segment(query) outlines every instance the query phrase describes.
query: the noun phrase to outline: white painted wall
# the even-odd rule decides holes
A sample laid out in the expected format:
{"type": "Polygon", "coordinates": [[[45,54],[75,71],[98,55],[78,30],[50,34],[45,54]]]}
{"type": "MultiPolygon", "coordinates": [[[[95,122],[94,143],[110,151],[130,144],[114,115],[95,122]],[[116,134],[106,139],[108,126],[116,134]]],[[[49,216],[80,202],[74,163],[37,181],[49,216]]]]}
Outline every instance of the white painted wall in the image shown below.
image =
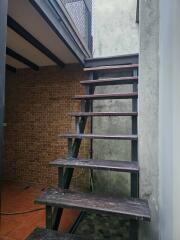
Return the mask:
{"type": "Polygon", "coordinates": [[[179,217],[180,209],[179,205],[180,201],[180,166],[179,147],[180,125],[180,110],[179,106],[180,100],[180,82],[179,78],[180,58],[180,31],[179,27],[180,17],[179,13],[180,9],[180,2],[177,0],[167,1],[169,0],[161,0],[160,9],[160,68],[159,91],[160,102],[159,115],[160,136],[159,141],[160,150],[159,154],[160,162],[160,234],[159,239],[166,240],[179,240],[180,236],[179,217]]]}
{"type": "Polygon", "coordinates": [[[138,25],[136,22],[136,8],[137,0],[93,0],[93,38],[94,50],[93,48],[94,57],[99,57],[120,55],[134,53],[139,53],[139,40],[138,25]]]}
{"type": "Polygon", "coordinates": [[[180,17],[179,13],[180,9],[180,2],[177,0],[168,1],[170,0],[149,0],[140,2],[140,71],[139,94],[139,157],[141,169],[140,184],[140,188],[141,196],[149,199],[151,210],[152,220],[150,225],[141,225],[140,239],[145,240],[151,239],[156,240],[180,240],[179,216],[180,210],[179,204],[180,202],[180,168],[179,147],[180,125],[180,82],[179,78],[180,60],[180,29],[179,27],[180,17]]]}

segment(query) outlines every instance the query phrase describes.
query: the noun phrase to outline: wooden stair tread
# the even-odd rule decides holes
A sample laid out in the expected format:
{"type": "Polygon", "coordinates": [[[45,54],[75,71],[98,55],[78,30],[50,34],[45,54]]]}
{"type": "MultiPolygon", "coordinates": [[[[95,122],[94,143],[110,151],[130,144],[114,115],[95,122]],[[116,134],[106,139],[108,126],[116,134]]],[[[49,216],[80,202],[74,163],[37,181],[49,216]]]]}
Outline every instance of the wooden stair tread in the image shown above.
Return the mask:
{"type": "Polygon", "coordinates": [[[81,81],[80,83],[83,85],[92,85],[97,86],[112,85],[129,84],[138,83],[138,77],[121,77],[119,78],[111,78],[105,79],[89,80],[81,81]]]}
{"type": "Polygon", "coordinates": [[[102,170],[107,170],[121,172],[129,172],[138,173],[139,171],[139,167],[137,162],[124,161],[106,160],[102,160],[84,159],[57,159],[57,160],[50,162],[50,165],[57,167],[70,167],[77,168],[75,167],[86,168],[102,170]]]}
{"type": "Polygon", "coordinates": [[[64,138],[64,137],[67,138],[72,138],[81,139],[85,138],[90,139],[101,139],[118,140],[137,140],[137,135],[107,135],[91,134],[60,134],[59,137],[64,138]]]}
{"type": "Polygon", "coordinates": [[[101,94],[85,95],[76,95],[76,96],[72,98],[76,100],[81,100],[85,99],[86,100],[90,99],[94,100],[107,99],[134,99],[138,97],[138,93],[136,92],[132,93],[119,93],[105,94],[101,94]]]}
{"type": "Polygon", "coordinates": [[[92,211],[101,213],[112,214],[116,214],[120,215],[141,220],[150,220],[150,212],[147,200],[136,199],[134,198],[122,198],[110,196],[102,196],[92,193],[80,193],[72,192],[55,187],[51,187],[39,197],[34,201],[39,204],[43,204],[55,207],[68,208],[74,208],[82,210],[92,211]]]}
{"type": "Polygon", "coordinates": [[[83,239],[78,236],[70,234],[63,234],[57,231],[50,230],[48,229],[37,228],[29,235],[30,236],[25,239],[28,240],[84,240],[82,239],[86,240],[85,239],[84,237],[83,239]]]}
{"type": "Polygon", "coordinates": [[[130,70],[137,69],[139,65],[137,64],[129,64],[127,65],[120,65],[104,66],[92,67],[88,68],[84,68],[85,73],[86,72],[93,71],[113,71],[122,70],[120,71],[125,70],[130,70]]]}
{"type": "Polygon", "coordinates": [[[136,112],[73,112],[68,114],[71,116],[78,117],[88,116],[86,117],[91,116],[97,117],[100,116],[104,117],[109,116],[109,117],[112,116],[136,116],[139,114],[136,112]]]}

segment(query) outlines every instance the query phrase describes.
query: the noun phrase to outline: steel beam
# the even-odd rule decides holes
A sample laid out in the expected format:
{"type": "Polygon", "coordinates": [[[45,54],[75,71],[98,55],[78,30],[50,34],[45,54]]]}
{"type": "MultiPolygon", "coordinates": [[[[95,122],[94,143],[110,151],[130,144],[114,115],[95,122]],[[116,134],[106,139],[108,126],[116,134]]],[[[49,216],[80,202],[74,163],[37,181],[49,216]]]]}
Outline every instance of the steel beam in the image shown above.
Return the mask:
{"type": "Polygon", "coordinates": [[[85,66],[86,68],[102,66],[123,65],[134,64],[138,64],[139,59],[139,55],[137,54],[130,54],[126,55],[122,55],[114,57],[103,57],[90,59],[86,59],[85,62],[85,66]]]}
{"type": "Polygon", "coordinates": [[[30,33],[18,23],[11,17],[9,15],[7,21],[8,27],[9,27],[13,30],[23,38],[36,48],[50,59],[54,62],[61,67],[64,67],[65,65],[61,59],[59,58],[53,53],[45,46],[30,33]]]}
{"type": "Polygon", "coordinates": [[[6,70],[7,70],[13,73],[16,73],[17,69],[16,71],[16,68],[8,64],[6,64],[6,70]]]}
{"type": "Polygon", "coordinates": [[[40,70],[39,69],[39,67],[34,63],[18,53],[11,49],[7,47],[6,50],[6,54],[10,56],[20,62],[26,65],[32,69],[36,71],[40,70]]]}

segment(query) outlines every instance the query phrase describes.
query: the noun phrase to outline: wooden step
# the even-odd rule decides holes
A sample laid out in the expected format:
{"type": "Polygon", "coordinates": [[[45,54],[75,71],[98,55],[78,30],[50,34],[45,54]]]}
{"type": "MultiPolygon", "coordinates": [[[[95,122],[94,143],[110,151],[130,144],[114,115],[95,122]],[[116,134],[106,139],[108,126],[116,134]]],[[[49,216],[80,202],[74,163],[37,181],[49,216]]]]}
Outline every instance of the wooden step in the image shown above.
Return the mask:
{"type": "Polygon", "coordinates": [[[37,198],[35,202],[39,204],[42,204],[54,207],[69,208],[73,208],[101,213],[112,214],[117,214],[123,216],[137,219],[142,220],[150,220],[150,211],[148,206],[148,202],[145,200],[136,199],[132,198],[121,198],[110,196],[103,196],[97,195],[93,193],[78,193],[72,192],[55,187],[52,187],[47,190],[43,195],[37,198]]]}
{"type": "Polygon", "coordinates": [[[81,238],[78,236],[70,234],[63,234],[57,231],[49,230],[47,229],[37,228],[29,235],[30,236],[25,239],[28,240],[83,240],[83,239],[85,240],[85,238],[81,238]]]}
{"type": "Polygon", "coordinates": [[[136,92],[132,93],[121,93],[105,94],[101,94],[85,95],[77,95],[72,99],[79,100],[96,100],[113,99],[134,99],[138,98],[138,93],[136,92]]]}
{"type": "Polygon", "coordinates": [[[106,160],[102,160],[84,159],[57,159],[57,160],[50,162],[50,165],[57,167],[61,167],[78,168],[84,168],[102,170],[108,170],[112,171],[123,172],[138,173],[139,171],[139,167],[137,162],[124,161],[106,160]]]}
{"type": "Polygon", "coordinates": [[[80,83],[83,85],[89,85],[98,86],[113,85],[130,84],[138,83],[138,77],[122,77],[120,78],[113,78],[105,79],[89,80],[81,81],[80,83]]]}
{"type": "Polygon", "coordinates": [[[84,68],[84,71],[87,72],[93,71],[94,72],[100,71],[102,72],[107,71],[105,72],[110,71],[130,71],[138,68],[139,65],[137,64],[129,64],[127,65],[119,65],[105,66],[101,66],[88,68],[84,68]]]}
{"type": "Polygon", "coordinates": [[[77,117],[110,117],[117,116],[115,117],[120,116],[136,116],[139,114],[136,112],[72,112],[74,113],[69,113],[70,116],[77,117]]]}
{"type": "Polygon", "coordinates": [[[60,134],[59,137],[64,138],[69,138],[84,139],[82,138],[91,139],[96,139],[113,140],[135,140],[135,142],[138,138],[137,135],[107,135],[91,134],[60,134]]]}

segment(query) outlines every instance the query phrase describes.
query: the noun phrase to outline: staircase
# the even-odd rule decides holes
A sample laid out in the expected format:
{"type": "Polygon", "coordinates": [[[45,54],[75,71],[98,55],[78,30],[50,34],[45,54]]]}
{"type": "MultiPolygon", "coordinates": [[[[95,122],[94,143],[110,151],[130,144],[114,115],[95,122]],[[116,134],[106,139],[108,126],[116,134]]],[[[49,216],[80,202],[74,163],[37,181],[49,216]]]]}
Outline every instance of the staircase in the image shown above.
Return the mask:
{"type": "MultiPolygon", "coordinates": [[[[150,221],[150,212],[147,200],[139,199],[139,176],[138,153],[138,144],[137,125],[138,109],[137,105],[138,91],[138,63],[122,64],[115,64],[101,65],[97,64],[93,65],[93,60],[91,60],[88,67],[83,70],[88,74],[89,79],[81,82],[86,91],[85,95],[78,95],[72,99],[81,101],[81,111],[68,114],[76,119],[76,133],[70,134],[62,134],[58,136],[61,138],[66,138],[68,142],[68,153],[66,159],[62,158],[51,162],[50,165],[57,167],[59,179],[57,187],[51,187],[34,201],[38,204],[46,205],[46,229],[35,229],[33,233],[26,239],[31,240],[46,240],[50,239],[57,240],[70,239],[79,240],[85,238],[70,234],[62,234],[56,231],[58,228],[62,214],[63,208],[75,208],[80,210],[81,212],[88,211],[104,214],[111,214],[121,216],[130,219],[130,227],[129,236],[130,240],[138,240],[138,225],[139,221],[150,221]],[[81,168],[112,171],[120,172],[124,172],[131,175],[131,198],[120,198],[103,194],[72,192],[68,190],[73,174],[74,168],[81,168]],[[82,139],[88,139],[92,142],[94,139],[131,141],[131,161],[125,161],[86,159],[78,159],[78,155],[82,139]],[[84,134],[86,123],[88,118],[101,117],[120,117],[129,116],[132,120],[132,135],[114,135],[84,134]],[[103,100],[106,99],[132,99],[132,112],[93,112],[92,104],[93,100],[103,100]],[[131,84],[134,92],[113,94],[95,94],[95,90],[96,86],[124,85],[131,84]],[[129,73],[129,77],[109,77],[109,73],[121,73],[125,71],[129,73]],[[108,77],[99,78],[100,73],[107,74],[108,77]]],[[[71,232],[72,234],[78,225],[78,220],[75,227],[71,232]]]]}

